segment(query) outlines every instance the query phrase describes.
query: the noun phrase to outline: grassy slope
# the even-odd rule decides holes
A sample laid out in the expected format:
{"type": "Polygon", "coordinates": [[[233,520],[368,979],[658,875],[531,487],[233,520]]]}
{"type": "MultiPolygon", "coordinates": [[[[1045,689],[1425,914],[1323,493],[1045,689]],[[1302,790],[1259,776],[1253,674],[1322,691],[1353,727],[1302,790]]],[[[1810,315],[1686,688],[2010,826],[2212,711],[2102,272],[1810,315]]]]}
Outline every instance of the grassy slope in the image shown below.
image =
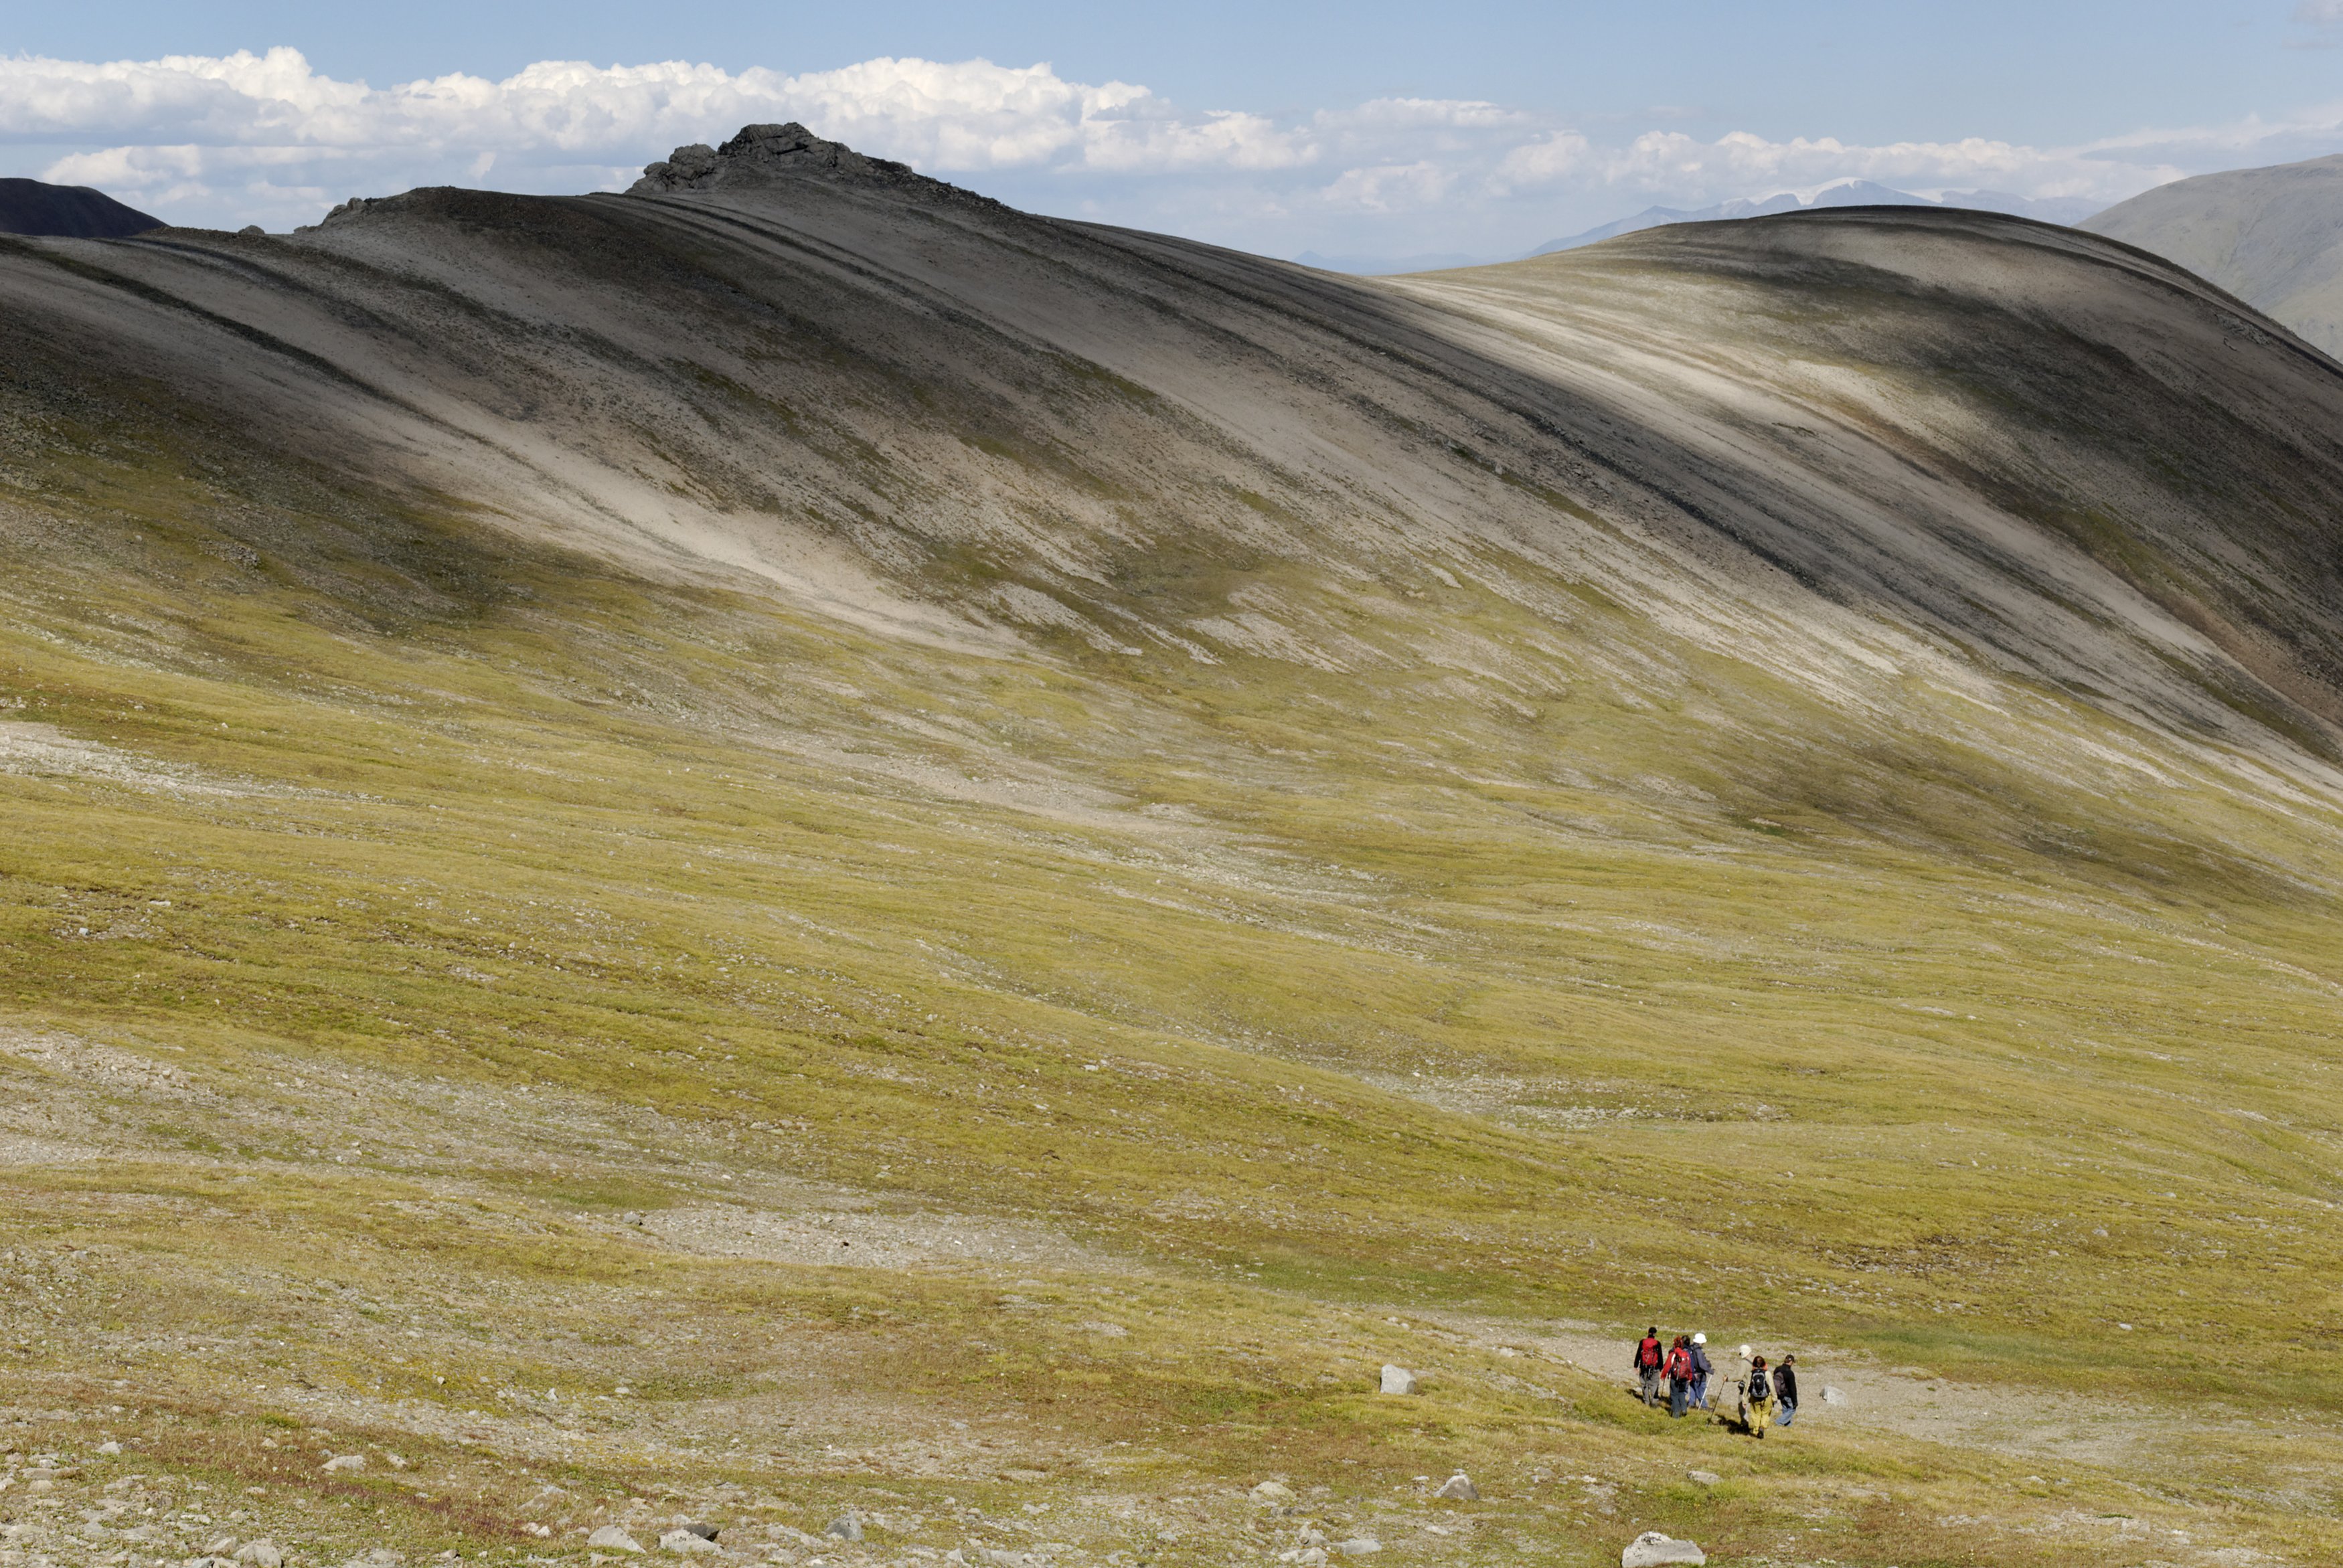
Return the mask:
{"type": "MultiPolygon", "coordinates": [[[[1681,1468],[1685,1444],[1584,1382],[1560,1403],[1532,1399],[1476,1352],[1424,1417],[1357,1398],[1360,1369],[1422,1349],[1384,1311],[1677,1322],[1872,1351],[1949,1375],[2331,1415],[2337,1334],[2331,811],[2249,801],[2164,740],[2058,695],[2005,686],[2001,756],[1926,717],[1966,699],[1916,683],[1899,725],[1869,725],[1751,667],[1672,644],[1595,596],[1531,694],[1414,669],[1118,659],[1073,640],[990,659],[871,638],[735,592],[657,586],[587,560],[523,550],[334,481],[130,412],[19,424],[7,490],[0,666],[14,723],[45,725],[184,783],[0,773],[0,992],[15,1021],[189,1057],[262,1099],[274,1075],[332,1066],[654,1110],[715,1136],[738,1174],[810,1176],[918,1202],[1040,1217],[1191,1284],[1051,1284],[1004,1326],[996,1287],[670,1262],[659,1297],[644,1255],[587,1221],[707,1195],[710,1175],[617,1161],[572,1183],[533,1159],[458,1160],[473,1202],[539,1238],[414,1219],[381,1195],[426,1191],[422,1170],[350,1122],[198,1116],[121,1131],[149,1151],[110,1169],[12,1169],[20,1241],[99,1243],[97,1271],[61,1319],[11,1302],[45,1398],[104,1402],[112,1356],[176,1416],[146,1446],[244,1480],[293,1471],[253,1435],[266,1397],[206,1375],[167,1332],[253,1332],[158,1280],[316,1292],[321,1281],[486,1324],[427,1386],[280,1302],[302,1378],[463,1409],[485,1388],[631,1377],[686,1412],[746,1397],[782,1323],[858,1398],[1060,1415],[1096,1442],[1153,1445],[1149,1483],[1367,1463],[1374,1491],[1462,1459],[1534,1499],[1534,1469],[1651,1479],[1681,1468]],[[1161,1327],[1102,1350],[1075,1326],[1116,1288],[1149,1296],[1161,1327]],[[307,551],[257,556],[236,541],[254,494],[307,551]],[[396,522],[396,550],[348,544],[353,516],[396,522]],[[2006,760],[2056,743],[2071,789],[2006,760]]],[[[1768,1551],[1819,1485],[1857,1489],[1826,1543],[1841,1561],[2022,1560],[2052,1547],[1946,1518],[2014,1518],[2019,1466],[1823,1434],[1717,1495],[1652,1484],[1638,1518],[1768,1551]]],[[[2286,1511],[2331,1511],[2319,1441],[2251,1423],[2132,1470],[2283,1543],[2286,1511]]],[[[1534,649],[1552,626],[1479,588],[1270,581],[1366,636],[1416,614],[1534,649]]],[[[528,1488],[447,1443],[430,1456],[482,1496],[460,1519],[370,1479],[346,1503],[403,1510],[402,1531],[509,1533],[528,1488]]],[[[704,1429],[663,1456],[571,1453],[571,1481],[727,1472],[704,1429]]],[[[1613,1525],[1581,1497],[1522,1519],[1538,1551],[1570,1560],[1613,1525]]],[[[776,1436],[799,1523],[853,1489],[776,1436]]]]}

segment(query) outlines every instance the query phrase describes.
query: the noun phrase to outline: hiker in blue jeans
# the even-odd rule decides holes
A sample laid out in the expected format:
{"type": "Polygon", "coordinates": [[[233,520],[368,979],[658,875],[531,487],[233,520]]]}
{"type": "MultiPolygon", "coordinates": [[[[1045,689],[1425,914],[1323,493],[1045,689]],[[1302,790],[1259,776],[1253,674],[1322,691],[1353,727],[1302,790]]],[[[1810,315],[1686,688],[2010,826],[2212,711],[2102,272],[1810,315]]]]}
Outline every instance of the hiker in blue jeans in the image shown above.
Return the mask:
{"type": "Polygon", "coordinates": [[[1706,1410],[1709,1406],[1708,1383],[1715,1369],[1704,1350],[1706,1341],[1704,1332],[1695,1332],[1691,1339],[1694,1377],[1691,1393],[1691,1402],[1694,1408],[1706,1410]]]}
{"type": "Polygon", "coordinates": [[[1795,1365],[1795,1355],[1785,1354],[1775,1372],[1773,1381],[1778,1410],[1775,1424],[1785,1427],[1792,1424],[1798,1406],[1798,1388],[1795,1365]]]}

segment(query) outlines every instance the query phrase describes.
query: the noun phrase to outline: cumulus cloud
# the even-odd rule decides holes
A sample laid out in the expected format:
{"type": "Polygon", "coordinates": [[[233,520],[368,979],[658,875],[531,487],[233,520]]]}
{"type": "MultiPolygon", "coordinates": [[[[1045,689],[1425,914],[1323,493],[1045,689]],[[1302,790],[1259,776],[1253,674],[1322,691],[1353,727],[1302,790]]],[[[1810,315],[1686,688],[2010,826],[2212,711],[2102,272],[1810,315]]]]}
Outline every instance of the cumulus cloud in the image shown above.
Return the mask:
{"type": "MultiPolygon", "coordinates": [[[[96,63],[21,56],[0,59],[0,151],[18,172],[101,187],[180,222],[305,222],[341,197],[435,183],[485,184],[528,192],[623,187],[646,162],[685,142],[720,140],[745,123],[798,118],[822,134],[1032,206],[1192,232],[1265,250],[1393,242],[1414,249],[1435,223],[1444,241],[1503,249],[1658,202],[1689,206],[1857,176],[1918,190],[1975,187],[2112,201],[2182,173],[2343,148],[2343,108],[2210,128],[2142,131],[2079,146],[2048,149],[1990,138],[1868,145],[1822,136],[1776,140],[1740,131],[1706,138],[1666,127],[1604,134],[1489,101],[1393,97],[1291,116],[1181,106],[1131,82],[1071,82],[1050,66],[888,58],[799,75],[674,61],[625,66],[542,61],[498,82],[461,73],[379,87],[320,74],[297,50],[96,63]]],[[[2303,0],[2304,28],[2343,28],[2343,0],[2303,0]]]]}

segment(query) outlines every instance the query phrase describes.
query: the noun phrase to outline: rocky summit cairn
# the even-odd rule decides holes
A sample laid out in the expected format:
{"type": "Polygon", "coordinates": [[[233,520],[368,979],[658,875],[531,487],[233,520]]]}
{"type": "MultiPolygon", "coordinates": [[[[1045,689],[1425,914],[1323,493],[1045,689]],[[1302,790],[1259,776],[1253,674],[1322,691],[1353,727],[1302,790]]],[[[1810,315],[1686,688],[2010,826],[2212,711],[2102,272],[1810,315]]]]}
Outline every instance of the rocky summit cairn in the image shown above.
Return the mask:
{"type": "Polygon", "coordinates": [[[867,156],[840,143],[821,139],[799,123],[749,126],[718,148],[697,143],[676,148],[667,160],[649,164],[628,195],[655,195],[769,186],[782,179],[814,177],[839,183],[890,187],[935,199],[997,206],[989,199],[922,175],[900,162],[867,156]]]}

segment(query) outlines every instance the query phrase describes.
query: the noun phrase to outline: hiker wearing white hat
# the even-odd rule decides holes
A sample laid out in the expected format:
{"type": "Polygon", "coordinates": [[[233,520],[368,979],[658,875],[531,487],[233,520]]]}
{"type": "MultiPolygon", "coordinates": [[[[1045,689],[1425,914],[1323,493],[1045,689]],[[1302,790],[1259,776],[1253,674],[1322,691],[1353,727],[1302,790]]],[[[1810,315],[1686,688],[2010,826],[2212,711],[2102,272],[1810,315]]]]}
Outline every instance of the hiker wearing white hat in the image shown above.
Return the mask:
{"type": "Polygon", "coordinates": [[[1710,1408],[1708,1384],[1715,1369],[1704,1350],[1706,1340],[1704,1332],[1695,1332],[1691,1339],[1691,1354],[1694,1376],[1691,1391],[1691,1402],[1694,1408],[1706,1410],[1710,1408]]]}

